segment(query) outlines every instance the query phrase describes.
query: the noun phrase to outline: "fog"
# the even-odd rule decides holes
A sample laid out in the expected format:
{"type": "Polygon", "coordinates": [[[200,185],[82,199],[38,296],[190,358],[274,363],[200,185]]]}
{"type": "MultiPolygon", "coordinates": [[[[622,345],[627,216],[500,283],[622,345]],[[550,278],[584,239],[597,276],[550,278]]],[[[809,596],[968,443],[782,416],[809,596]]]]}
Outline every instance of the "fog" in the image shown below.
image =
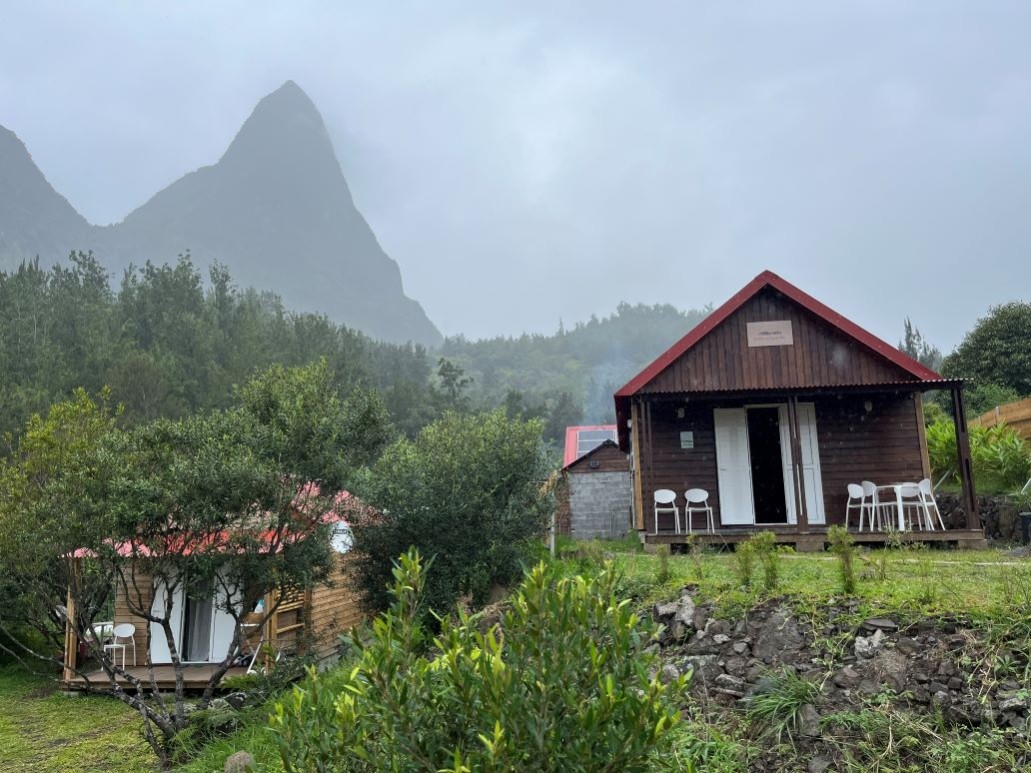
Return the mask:
{"type": "Polygon", "coordinates": [[[553,329],[612,310],[620,300],[694,307],[721,302],[761,270],[770,268],[879,335],[896,342],[907,314],[933,343],[948,351],[989,305],[1027,296],[1031,280],[1031,45],[1031,6],[1024,2],[962,3],[824,2],[688,4],[678,3],[251,3],[77,4],[38,2],[0,10],[0,123],[18,134],[54,187],[93,223],[113,223],[185,172],[216,161],[258,99],[291,78],[307,91],[325,116],[356,202],[403,273],[406,288],[444,333],[476,337],[553,329]]]}

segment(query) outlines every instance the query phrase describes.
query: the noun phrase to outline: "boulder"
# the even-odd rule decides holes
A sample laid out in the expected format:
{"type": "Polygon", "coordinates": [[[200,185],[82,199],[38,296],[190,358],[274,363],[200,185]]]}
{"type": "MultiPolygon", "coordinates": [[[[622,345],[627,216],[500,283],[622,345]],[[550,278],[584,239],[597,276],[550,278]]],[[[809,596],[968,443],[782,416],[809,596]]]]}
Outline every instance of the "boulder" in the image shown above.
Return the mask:
{"type": "Polygon", "coordinates": [[[785,655],[799,650],[803,645],[804,641],[796,620],[790,610],[783,606],[774,609],[765,622],[756,634],[752,649],[755,656],[769,664],[786,661],[785,655]]]}
{"type": "Polygon", "coordinates": [[[224,764],[224,773],[249,773],[257,768],[253,757],[248,751],[238,751],[228,757],[224,764]]]}
{"type": "Polygon", "coordinates": [[[854,649],[855,653],[858,658],[870,658],[882,648],[884,635],[882,629],[877,628],[870,637],[857,636],[854,645],[854,649]]]}
{"type": "Polygon", "coordinates": [[[799,733],[803,736],[816,738],[821,736],[820,719],[820,715],[817,709],[812,704],[804,704],[799,711],[798,720],[798,727],[799,733]]]}
{"type": "Polygon", "coordinates": [[[683,595],[677,604],[677,608],[674,614],[674,619],[687,627],[694,627],[695,605],[693,599],[688,595],[683,595]]]}
{"type": "Polygon", "coordinates": [[[653,617],[656,622],[665,622],[673,618],[676,614],[679,608],[678,602],[674,601],[668,602],[660,602],[655,604],[653,608],[653,617]]]}

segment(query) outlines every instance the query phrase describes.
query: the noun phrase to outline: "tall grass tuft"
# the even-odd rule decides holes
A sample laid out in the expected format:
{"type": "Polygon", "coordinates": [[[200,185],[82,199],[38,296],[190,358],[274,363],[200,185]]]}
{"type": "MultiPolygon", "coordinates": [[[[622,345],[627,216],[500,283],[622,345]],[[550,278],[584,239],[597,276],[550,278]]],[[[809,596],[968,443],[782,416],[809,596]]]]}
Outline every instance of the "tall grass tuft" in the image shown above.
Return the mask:
{"type": "Polygon", "coordinates": [[[853,538],[849,532],[841,526],[836,525],[829,528],[828,537],[831,544],[831,550],[838,558],[842,590],[847,595],[854,595],[856,588],[856,573],[854,563],[856,551],[853,538]]]}

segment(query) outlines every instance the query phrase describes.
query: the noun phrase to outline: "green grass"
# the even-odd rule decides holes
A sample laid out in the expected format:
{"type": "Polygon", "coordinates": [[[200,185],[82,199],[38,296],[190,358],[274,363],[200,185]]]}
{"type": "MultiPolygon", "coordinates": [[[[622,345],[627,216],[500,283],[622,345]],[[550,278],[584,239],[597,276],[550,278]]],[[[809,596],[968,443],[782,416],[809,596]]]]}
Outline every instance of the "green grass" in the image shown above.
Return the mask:
{"type": "MultiPolygon", "coordinates": [[[[9,666],[0,668],[0,771],[154,771],[154,756],[140,735],[140,719],[120,702],[104,697],[67,697],[58,692],[53,681],[30,676],[9,666]]],[[[962,615],[982,624],[989,634],[1007,635],[1027,617],[1013,614],[1031,605],[1031,559],[1015,559],[1000,551],[888,550],[864,555],[886,555],[883,580],[872,562],[856,561],[859,579],[854,596],[861,603],[849,616],[893,615],[902,623],[931,615],[962,615]]],[[[668,558],[668,578],[662,578],[660,558],[640,552],[638,544],[631,541],[562,545],[568,571],[585,572],[610,556],[623,571],[622,592],[642,606],[678,596],[684,584],[698,585],[698,596],[714,602],[720,615],[737,617],[769,595],[757,581],[748,589],[740,588],[732,554],[707,551],[700,556],[702,577],[690,555],[674,555],[668,558]]],[[[809,618],[815,631],[821,627],[819,617],[828,599],[841,597],[839,569],[834,557],[828,553],[781,556],[776,595],[788,596],[803,620],[809,618]]],[[[237,733],[209,744],[182,770],[191,773],[221,772],[226,756],[245,749],[255,756],[260,770],[282,770],[267,724],[271,704],[246,711],[237,733]]],[[[749,741],[732,728],[708,727],[694,719],[675,753],[657,771],[692,762],[707,770],[739,770],[750,753],[749,741]]],[[[950,753],[969,752],[955,738],[950,753]]],[[[859,761],[864,758],[861,744],[851,751],[859,761]]],[[[857,719],[884,719],[867,712],[857,719]]]]}
{"type": "Polygon", "coordinates": [[[5,771],[147,771],[155,771],[154,758],[140,732],[139,718],[123,704],[113,699],[90,696],[66,696],[60,693],[54,681],[27,674],[11,665],[0,668],[0,767],[5,771]]]}

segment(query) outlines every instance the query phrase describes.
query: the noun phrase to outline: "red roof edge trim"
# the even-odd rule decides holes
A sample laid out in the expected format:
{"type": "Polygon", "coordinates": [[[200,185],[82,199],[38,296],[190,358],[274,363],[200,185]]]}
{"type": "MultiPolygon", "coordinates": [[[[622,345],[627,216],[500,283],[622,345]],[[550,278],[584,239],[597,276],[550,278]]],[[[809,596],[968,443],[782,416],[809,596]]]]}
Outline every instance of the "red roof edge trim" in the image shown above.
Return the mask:
{"type": "Polygon", "coordinates": [[[764,271],[746,285],[615,393],[615,397],[629,397],[636,393],[731,315],[762,289],[769,286],[779,291],[829,324],[850,336],[920,380],[940,380],[942,376],[846,318],[771,271],[764,271]]]}
{"type": "Polygon", "coordinates": [[[622,387],[615,394],[619,446],[626,451],[629,440],[626,425],[629,415],[626,400],[636,394],[645,386],[765,287],[772,287],[821,319],[899,367],[920,381],[941,380],[942,376],[838,313],[768,269],[758,275],[622,387]]]}

